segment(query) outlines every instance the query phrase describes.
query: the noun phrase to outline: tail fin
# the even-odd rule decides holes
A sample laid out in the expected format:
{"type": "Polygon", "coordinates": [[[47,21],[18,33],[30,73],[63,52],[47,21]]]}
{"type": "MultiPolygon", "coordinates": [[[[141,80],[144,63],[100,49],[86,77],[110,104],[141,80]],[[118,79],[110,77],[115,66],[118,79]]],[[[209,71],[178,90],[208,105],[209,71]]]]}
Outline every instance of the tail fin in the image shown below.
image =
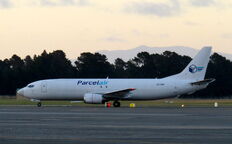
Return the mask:
{"type": "Polygon", "coordinates": [[[210,56],[212,48],[210,47],[205,47],[200,50],[200,51],[192,60],[188,65],[181,73],[177,75],[179,79],[180,78],[183,79],[187,79],[191,80],[198,81],[204,80],[207,68],[209,61],[210,56]]]}

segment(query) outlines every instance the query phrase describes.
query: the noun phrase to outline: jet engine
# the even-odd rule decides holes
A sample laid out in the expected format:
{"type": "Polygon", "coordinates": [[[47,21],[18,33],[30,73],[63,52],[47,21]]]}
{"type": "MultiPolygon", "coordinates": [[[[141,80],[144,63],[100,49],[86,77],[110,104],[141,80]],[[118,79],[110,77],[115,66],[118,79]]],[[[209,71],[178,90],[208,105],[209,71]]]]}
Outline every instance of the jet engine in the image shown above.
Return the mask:
{"type": "Polygon", "coordinates": [[[88,93],[84,95],[84,102],[88,104],[102,104],[103,102],[103,95],[99,94],[88,93]]]}

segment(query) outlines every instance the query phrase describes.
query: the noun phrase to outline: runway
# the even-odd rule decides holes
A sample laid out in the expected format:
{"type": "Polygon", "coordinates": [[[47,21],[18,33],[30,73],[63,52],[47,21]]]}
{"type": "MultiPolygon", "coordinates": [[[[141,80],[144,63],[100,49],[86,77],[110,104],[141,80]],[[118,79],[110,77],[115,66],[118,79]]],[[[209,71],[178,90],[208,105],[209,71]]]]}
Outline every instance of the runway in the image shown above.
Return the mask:
{"type": "Polygon", "coordinates": [[[29,143],[33,144],[42,143],[70,144],[74,143],[95,144],[152,144],[154,143],[177,144],[181,143],[186,144],[203,144],[208,143],[212,144],[223,143],[227,144],[232,142],[232,108],[156,108],[115,108],[93,107],[80,107],[76,106],[72,107],[45,107],[39,108],[31,106],[0,106],[0,144],[19,144],[29,143]]]}

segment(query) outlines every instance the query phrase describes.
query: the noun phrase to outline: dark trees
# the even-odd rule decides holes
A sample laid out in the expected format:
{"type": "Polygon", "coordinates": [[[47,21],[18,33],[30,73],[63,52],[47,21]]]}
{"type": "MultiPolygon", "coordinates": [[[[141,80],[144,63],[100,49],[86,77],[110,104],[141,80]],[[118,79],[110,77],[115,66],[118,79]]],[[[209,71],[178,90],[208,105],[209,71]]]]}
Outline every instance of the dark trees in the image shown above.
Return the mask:
{"type": "Polygon", "coordinates": [[[80,57],[78,57],[76,63],[75,61],[77,72],[78,72],[78,76],[82,78],[102,78],[111,77],[113,74],[113,65],[110,64],[107,60],[106,56],[98,53],[93,54],[91,53],[82,53],[80,57]]]}
{"type": "Polygon", "coordinates": [[[34,64],[30,66],[32,66],[34,70],[34,74],[36,78],[36,79],[63,78],[71,78],[75,76],[75,69],[72,65],[70,60],[67,59],[65,54],[63,51],[59,50],[58,50],[48,54],[46,53],[48,52],[44,51],[41,56],[35,56],[34,59],[34,64]]]}

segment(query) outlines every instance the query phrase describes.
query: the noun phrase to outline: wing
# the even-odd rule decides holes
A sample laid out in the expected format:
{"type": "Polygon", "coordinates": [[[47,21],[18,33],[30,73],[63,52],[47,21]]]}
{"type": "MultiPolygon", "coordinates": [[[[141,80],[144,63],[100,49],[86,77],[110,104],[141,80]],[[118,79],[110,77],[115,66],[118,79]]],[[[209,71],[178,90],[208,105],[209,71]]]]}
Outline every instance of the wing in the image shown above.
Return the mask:
{"type": "Polygon", "coordinates": [[[215,79],[207,79],[200,81],[191,83],[191,85],[205,85],[211,83],[215,81],[215,79]]]}
{"type": "Polygon", "coordinates": [[[104,95],[102,96],[106,99],[112,99],[110,100],[115,99],[120,99],[125,98],[131,93],[129,92],[136,90],[133,88],[127,88],[129,89],[124,89],[110,92],[102,94],[104,95]]]}

